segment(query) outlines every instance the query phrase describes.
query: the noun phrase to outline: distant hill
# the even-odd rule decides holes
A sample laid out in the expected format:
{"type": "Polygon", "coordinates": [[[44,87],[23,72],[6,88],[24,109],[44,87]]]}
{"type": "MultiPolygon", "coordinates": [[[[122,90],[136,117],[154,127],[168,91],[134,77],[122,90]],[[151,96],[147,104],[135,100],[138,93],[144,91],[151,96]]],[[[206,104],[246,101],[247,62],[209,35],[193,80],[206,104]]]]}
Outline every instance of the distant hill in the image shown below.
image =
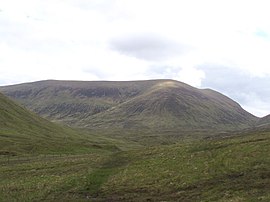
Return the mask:
{"type": "Polygon", "coordinates": [[[50,153],[61,153],[83,151],[87,151],[91,150],[92,143],[87,138],[75,131],[71,129],[61,126],[59,126],[44,119],[29,111],[15,103],[0,93],[0,155],[10,155],[27,154],[50,153]]]}
{"type": "Polygon", "coordinates": [[[128,81],[91,81],[61,81],[49,80],[47,81],[42,81],[2,87],[0,89],[3,93],[22,104],[26,107],[42,116],[54,121],[61,122],[74,127],[85,127],[93,129],[124,129],[129,130],[174,131],[209,130],[207,129],[222,130],[232,130],[246,128],[253,125],[258,119],[258,118],[245,111],[240,105],[229,98],[215,91],[208,89],[198,89],[178,81],[170,80],[128,81]]]}

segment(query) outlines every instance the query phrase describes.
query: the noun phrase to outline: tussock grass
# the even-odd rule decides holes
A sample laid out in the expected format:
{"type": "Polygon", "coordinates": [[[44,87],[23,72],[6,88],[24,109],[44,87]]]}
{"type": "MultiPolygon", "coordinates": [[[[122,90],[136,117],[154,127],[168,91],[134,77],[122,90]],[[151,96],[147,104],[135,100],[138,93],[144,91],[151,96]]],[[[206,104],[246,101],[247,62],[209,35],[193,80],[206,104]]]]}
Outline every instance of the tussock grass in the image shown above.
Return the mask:
{"type": "Polygon", "coordinates": [[[159,201],[270,201],[270,196],[269,192],[270,188],[270,132],[264,133],[255,133],[235,138],[220,139],[186,143],[168,146],[164,146],[154,147],[135,152],[131,151],[127,154],[133,161],[119,173],[110,178],[108,182],[103,185],[101,191],[107,200],[119,201],[144,201],[148,200],[159,201]]]}
{"type": "Polygon", "coordinates": [[[82,201],[86,200],[95,201],[270,201],[270,177],[270,132],[265,131],[257,132],[253,131],[234,137],[199,140],[188,140],[181,143],[170,145],[145,147],[140,149],[114,152],[110,151],[105,152],[97,151],[90,154],[53,156],[37,156],[19,160],[16,156],[11,158],[9,162],[0,161],[0,201],[15,201],[19,199],[23,201],[47,200],[52,201],[82,201]]]}

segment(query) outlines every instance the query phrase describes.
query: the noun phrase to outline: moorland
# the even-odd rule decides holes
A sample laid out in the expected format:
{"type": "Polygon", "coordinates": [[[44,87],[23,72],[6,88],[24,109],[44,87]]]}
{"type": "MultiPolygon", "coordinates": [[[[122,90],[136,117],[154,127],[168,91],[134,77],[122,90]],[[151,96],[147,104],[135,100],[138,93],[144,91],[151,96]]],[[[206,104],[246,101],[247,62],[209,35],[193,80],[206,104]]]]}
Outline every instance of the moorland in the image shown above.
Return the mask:
{"type": "Polygon", "coordinates": [[[198,89],[181,82],[169,80],[129,81],[118,82],[100,81],[64,81],[49,80],[1,87],[0,88],[0,201],[142,201],[270,201],[270,123],[269,116],[259,118],[247,112],[237,103],[228,97],[210,89],[198,89]]]}

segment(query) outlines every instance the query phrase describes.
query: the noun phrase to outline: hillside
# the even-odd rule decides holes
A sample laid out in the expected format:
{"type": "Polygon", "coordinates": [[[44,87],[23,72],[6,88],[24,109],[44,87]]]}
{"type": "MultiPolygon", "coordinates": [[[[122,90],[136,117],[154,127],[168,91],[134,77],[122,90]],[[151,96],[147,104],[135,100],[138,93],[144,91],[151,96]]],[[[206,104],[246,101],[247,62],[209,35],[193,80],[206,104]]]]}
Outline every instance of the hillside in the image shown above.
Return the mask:
{"type": "Polygon", "coordinates": [[[2,87],[1,86],[0,90],[8,96],[22,104],[29,109],[50,120],[67,124],[74,127],[78,127],[94,129],[98,129],[133,130],[149,131],[153,132],[164,131],[175,133],[182,131],[207,130],[232,130],[245,128],[254,124],[257,118],[242,109],[240,105],[227,97],[217,92],[207,89],[198,89],[177,81],[169,80],[162,80],[114,82],[98,81],[91,82],[87,81],[54,81],[50,80],[2,87]]]}
{"type": "MultiPolygon", "coordinates": [[[[96,201],[259,201],[269,201],[270,175],[270,160],[269,155],[270,129],[266,127],[255,127],[238,132],[229,132],[215,135],[211,132],[206,133],[207,137],[197,139],[187,139],[166,145],[156,144],[157,138],[169,140],[168,130],[182,131],[191,129],[193,136],[198,128],[216,130],[244,128],[254,124],[258,119],[246,112],[236,103],[224,95],[208,89],[203,90],[194,88],[183,83],[167,80],[145,82],[142,89],[140,82],[126,83],[126,89],[120,81],[115,87],[125,92],[120,96],[113,93],[99,97],[99,92],[90,90],[89,100],[104,100],[112,105],[107,109],[81,119],[72,119],[77,126],[86,127],[87,133],[55,124],[48,121],[27,110],[0,94],[0,179],[0,201],[96,201]],[[155,135],[137,138],[132,136],[134,142],[128,141],[125,137],[126,130],[133,128],[138,131],[161,131],[160,136],[155,135]],[[116,136],[121,135],[121,139],[105,138],[103,133],[96,130],[95,135],[91,134],[91,129],[105,128],[116,136]],[[140,142],[153,143],[151,147],[141,147],[140,142]],[[121,133],[115,133],[116,128],[121,129],[121,133]],[[131,85],[133,90],[134,94],[130,93],[131,85]],[[127,148],[122,149],[118,145],[127,148]]],[[[74,82],[71,88],[70,82],[62,82],[50,81],[50,87],[42,89],[39,92],[28,87],[33,100],[39,101],[40,106],[46,101],[58,99],[64,103],[65,96],[76,105],[80,98],[70,94],[74,89],[74,82]],[[65,92],[61,90],[54,94],[50,93],[54,87],[55,83],[68,86],[69,90],[65,92]]],[[[94,85],[103,85],[103,92],[108,84],[112,89],[113,83],[99,82],[94,85]]],[[[28,97],[16,91],[22,101],[28,97]]],[[[88,101],[87,96],[81,96],[81,100],[88,101]]],[[[44,87],[43,81],[38,84],[44,87]]],[[[14,87],[21,87],[25,84],[14,87]]]]}
{"type": "Polygon", "coordinates": [[[50,158],[30,158],[23,161],[23,163],[16,158],[11,158],[10,162],[3,165],[0,158],[0,201],[128,201],[254,201],[270,202],[270,146],[270,130],[254,131],[236,134],[226,138],[218,136],[199,140],[185,141],[170,145],[149,147],[121,152],[117,152],[107,156],[91,153],[83,155],[74,155],[50,158]]]}
{"type": "Polygon", "coordinates": [[[76,122],[94,114],[104,111],[118,104],[126,101],[142,93],[146,89],[152,86],[157,81],[133,82],[104,82],[66,81],[59,81],[49,80],[47,81],[42,81],[9,86],[0,87],[0,91],[11,98],[19,102],[26,107],[40,115],[53,121],[57,121],[76,126],[76,122]]]}
{"type": "Polygon", "coordinates": [[[21,154],[58,153],[65,153],[74,152],[72,153],[89,152],[99,145],[98,143],[93,140],[92,141],[90,136],[62,126],[59,126],[44,119],[29,111],[15,103],[0,93],[0,155],[17,155],[21,154]]]}
{"type": "MultiPolygon", "coordinates": [[[[238,104],[225,96],[211,90],[200,90],[179,82],[171,81],[161,81],[161,82],[153,86],[144,93],[101,113],[88,117],[87,119],[90,124],[86,127],[97,127],[102,128],[106,127],[127,128],[131,129],[142,128],[160,130],[176,130],[183,131],[197,129],[217,129],[221,130],[232,129],[239,129],[252,125],[256,118],[242,109],[238,104]]],[[[79,122],[82,126],[86,122],[85,120],[79,122]]]]}
{"type": "Polygon", "coordinates": [[[121,157],[127,161],[130,161],[126,167],[116,174],[112,176],[104,183],[100,186],[99,193],[99,197],[106,201],[210,201],[270,201],[270,196],[269,192],[270,186],[270,158],[269,154],[270,150],[270,130],[262,132],[258,131],[254,131],[228,138],[222,138],[206,139],[199,142],[194,141],[173,145],[160,147],[153,147],[138,151],[131,151],[121,157]]]}

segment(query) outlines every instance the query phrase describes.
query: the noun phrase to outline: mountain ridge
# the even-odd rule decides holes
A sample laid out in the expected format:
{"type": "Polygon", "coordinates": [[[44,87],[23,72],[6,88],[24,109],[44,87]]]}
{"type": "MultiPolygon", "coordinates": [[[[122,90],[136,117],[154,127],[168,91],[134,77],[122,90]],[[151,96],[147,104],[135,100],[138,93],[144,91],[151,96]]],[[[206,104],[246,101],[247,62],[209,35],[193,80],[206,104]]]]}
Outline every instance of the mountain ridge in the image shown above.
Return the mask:
{"type": "Polygon", "coordinates": [[[210,89],[199,89],[178,81],[167,79],[162,80],[127,81],[64,81],[50,80],[0,87],[0,90],[8,96],[16,100],[31,110],[50,120],[67,124],[73,127],[85,127],[93,129],[107,128],[124,129],[134,129],[173,130],[176,132],[180,130],[209,129],[229,130],[240,129],[252,126],[259,119],[244,110],[239,104],[222,94],[210,89]]]}

